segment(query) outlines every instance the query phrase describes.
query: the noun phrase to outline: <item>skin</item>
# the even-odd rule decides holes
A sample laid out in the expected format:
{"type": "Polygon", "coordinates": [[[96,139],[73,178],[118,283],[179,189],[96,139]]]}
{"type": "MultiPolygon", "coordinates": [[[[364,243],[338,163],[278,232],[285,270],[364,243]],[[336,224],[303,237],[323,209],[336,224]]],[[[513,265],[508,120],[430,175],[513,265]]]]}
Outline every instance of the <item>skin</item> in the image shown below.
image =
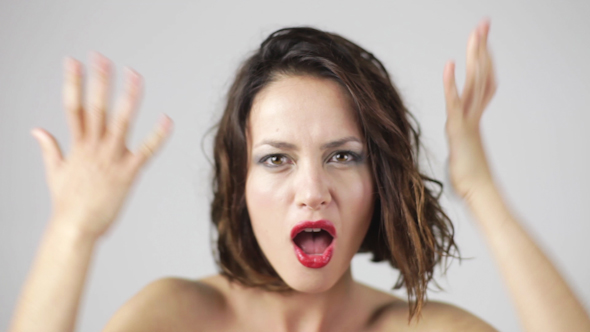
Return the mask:
{"type": "MultiPolygon", "coordinates": [[[[366,228],[369,199],[358,194],[372,191],[365,164],[343,165],[326,162],[331,152],[318,150],[319,143],[338,139],[342,135],[359,135],[342,90],[329,82],[307,77],[282,79],[262,94],[251,120],[251,160],[247,183],[248,206],[253,209],[253,227],[265,253],[278,272],[297,291],[292,294],[280,295],[230,284],[218,275],[194,281],[172,278],[158,280],[147,286],[120,309],[106,326],[105,331],[475,331],[493,331],[492,327],[464,310],[445,303],[431,302],[425,306],[421,320],[408,324],[407,305],[401,300],[352,280],[349,267],[351,254],[358,246],[366,228]],[[284,235],[299,218],[310,218],[329,217],[334,222],[342,241],[330,263],[321,270],[307,272],[291,255],[284,235]],[[284,171],[272,173],[255,162],[258,155],[256,143],[268,137],[289,141],[298,148],[287,152],[290,158],[284,171]],[[268,119],[275,112],[284,112],[294,107],[301,112],[288,119],[282,116],[274,123],[268,119]],[[261,199],[255,195],[264,195],[277,205],[267,209],[273,217],[265,216],[261,199]],[[297,100],[290,91],[301,93],[310,100],[297,100]],[[260,184],[273,184],[275,191],[266,191],[260,184]],[[323,123],[309,116],[314,109],[323,123]],[[280,234],[278,241],[268,234],[271,230],[280,234]],[[357,204],[358,210],[353,210],[345,204],[357,204]]],[[[82,292],[97,240],[111,227],[138,173],[171,133],[171,121],[166,116],[137,152],[132,153],[125,146],[125,138],[141,92],[141,77],[129,71],[126,87],[112,122],[106,127],[106,102],[108,95],[110,63],[98,53],[94,61],[88,106],[82,106],[81,65],[73,59],[67,62],[64,89],[64,102],[73,139],[72,150],[65,159],[52,135],[39,128],[33,133],[42,149],[53,206],[52,215],[15,311],[10,331],[73,331],[82,292]]],[[[485,155],[479,129],[480,117],[496,90],[493,66],[487,46],[489,22],[484,20],[472,33],[468,42],[466,84],[461,94],[457,91],[452,60],[445,65],[443,79],[447,110],[446,132],[450,150],[450,169],[453,188],[464,200],[481,230],[507,284],[525,331],[590,331],[590,318],[559,273],[513,216],[494,182],[485,155]]]]}
{"type": "Polygon", "coordinates": [[[355,118],[355,112],[342,87],[332,80],[320,79],[307,76],[281,78],[256,96],[249,119],[248,142],[250,161],[246,182],[246,200],[256,239],[269,261],[284,281],[297,291],[305,293],[317,293],[324,292],[331,288],[347,270],[369,227],[374,204],[373,182],[361,132],[355,118]],[[313,269],[301,265],[294,254],[290,233],[295,224],[303,220],[316,220],[329,219],[336,228],[335,250],[329,264],[323,268],[313,269]],[[355,139],[335,148],[323,149],[323,145],[345,138],[355,139]],[[289,148],[280,146],[284,143],[291,144],[289,148]]]}

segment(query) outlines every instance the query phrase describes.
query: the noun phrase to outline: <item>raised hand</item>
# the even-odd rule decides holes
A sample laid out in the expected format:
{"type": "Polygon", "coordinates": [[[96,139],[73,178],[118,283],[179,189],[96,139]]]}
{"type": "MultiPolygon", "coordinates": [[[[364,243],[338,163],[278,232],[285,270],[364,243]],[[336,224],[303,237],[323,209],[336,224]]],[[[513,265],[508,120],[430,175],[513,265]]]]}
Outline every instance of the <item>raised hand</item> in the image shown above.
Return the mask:
{"type": "Polygon", "coordinates": [[[172,122],[167,116],[163,116],[153,132],[143,143],[136,153],[131,153],[126,146],[126,140],[130,123],[136,111],[142,90],[142,76],[127,68],[124,91],[116,105],[116,114],[108,126],[106,125],[111,71],[110,60],[97,53],[92,54],[92,78],[90,83],[87,107],[82,106],[82,65],[71,57],[65,60],[65,79],[63,89],[63,100],[72,137],[72,148],[67,158],[63,157],[60,147],[51,134],[37,127],[31,132],[42,148],[47,180],[52,200],[52,212],[54,219],[96,238],[103,234],[115,220],[133,183],[140,170],[158,149],[171,132],[172,122]]]}
{"type": "Polygon", "coordinates": [[[449,163],[451,182],[458,195],[465,199],[469,198],[477,188],[492,181],[492,177],[482,144],[479,125],[482,114],[495,93],[497,87],[492,59],[487,44],[487,40],[490,24],[489,20],[483,20],[473,31],[470,35],[467,47],[467,62],[465,86],[459,97],[455,81],[455,64],[451,60],[445,65],[443,78],[447,113],[446,132],[450,150],[449,163]]]}

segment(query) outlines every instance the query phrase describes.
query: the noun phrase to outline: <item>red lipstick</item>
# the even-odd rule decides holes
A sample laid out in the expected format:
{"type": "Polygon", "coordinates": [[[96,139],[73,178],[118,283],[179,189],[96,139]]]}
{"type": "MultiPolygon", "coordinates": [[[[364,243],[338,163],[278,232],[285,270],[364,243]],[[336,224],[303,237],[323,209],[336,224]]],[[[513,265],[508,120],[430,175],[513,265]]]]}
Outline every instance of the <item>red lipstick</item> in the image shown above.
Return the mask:
{"type": "Polygon", "coordinates": [[[336,231],[334,225],[328,220],[319,220],[317,221],[303,221],[294,226],[291,232],[291,238],[293,243],[295,254],[301,264],[309,268],[320,268],[328,264],[331,259],[333,253],[336,237],[336,231]],[[298,234],[305,231],[305,229],[320,229],[329,233],[332,238],[331,242],[321,254],[308,254],[293,241],[298,234]]]}

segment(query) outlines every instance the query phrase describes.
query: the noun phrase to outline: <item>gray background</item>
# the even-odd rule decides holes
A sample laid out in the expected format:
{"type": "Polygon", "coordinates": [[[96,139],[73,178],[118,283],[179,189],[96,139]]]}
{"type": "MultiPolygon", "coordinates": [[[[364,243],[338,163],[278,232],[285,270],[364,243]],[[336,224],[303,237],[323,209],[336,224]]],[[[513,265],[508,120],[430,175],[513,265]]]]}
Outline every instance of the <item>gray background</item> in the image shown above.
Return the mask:
{"type": "MultiPolygon", "coordinates": [[[[490,45],[497,69],[498,90],[482,119],[483,138],[494,173],[512,209],[558,267],[587,307],[590,301],[590,266],[586,241],[590,232],[588,212],[590,173],[589,168],[590,78],[590,2],[586,1],[432,1],[275,1],[237,1],[225,2],[181,1],[35,1],[0,1],[0,330],[5,330],[50,213],[50,203],[39,145],[28,133],[35,126],[43,127],[57,137],[65,154],[69,151],[69,131],[61,105],[62,59],[68,54],[88,64],[88,51],[97,50],[112,60],[116,68],[115,96],[119,93],[123,66],[130,66],[145,76],[145,96],[128,145],[134,149],[152,129],[160,113],[169,115],[176,124],[172,137],[139,178],[113,230],[97,247],[77,327],[82,331],[99,331],[118,308],[149,282],[165,276],[199,278],[216,273],[210,249],[209,195],[210,166],[200,145],[206,130],[219,118],[222,100],[239,62],[271,32],[282,27],[307,24],[341,34],[373,52],[386,65],[409,107],[422,125],[424,142],[429,149],[432,174],[442,180],[447,149],[444,133],[445,115],[442,75],[445,61],[456,59],[458,87],[462,88],[465,72],[465,53],[468,34],[484,16],[491,17],[490,45]]],[[[443,203],[455,223],[462,254],[473,259],[452,263],[446,278],[440,279],[445,292],[430,292],[430,298],[451,302],[480,316],[502,331],[519,331],[517,317],[507,291],[472,218],[462,204],[446,190],[443,203]]],[[[382,290],[389,290],[398,274],[386,265],[369,263],[368,256],[358,254],[353,261],[353,275],[359,280],[382,290]]],[[[211,152],[211,135],[203,142],[207,154],[211,152]]],[[[393,293],[404,296],[403,290],[393,293]]]]}

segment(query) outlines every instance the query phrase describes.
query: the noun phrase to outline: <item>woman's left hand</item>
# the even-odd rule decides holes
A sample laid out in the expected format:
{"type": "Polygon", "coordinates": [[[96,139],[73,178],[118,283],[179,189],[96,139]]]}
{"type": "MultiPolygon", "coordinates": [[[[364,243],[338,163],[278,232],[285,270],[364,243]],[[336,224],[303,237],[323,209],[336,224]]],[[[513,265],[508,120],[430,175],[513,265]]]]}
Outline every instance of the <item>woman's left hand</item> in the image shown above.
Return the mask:
{"type": "Polygon", "coordinates": [[[449,169],[451,182],[455,192],[464,199],[469,199],[479,186],[490,184],[492,177],[483,147],[480,132],[480,120],[483,112],[495,93],[497,87],[492,59],[487,46],[487,38],[490,26],[489,20],[483,20],[473,31],[470,35],[467,47],[467,61],[465,85],[460,97],[458,93],[455,81],[455,66],[453,61],[448,61],[445,66],[443,78],[447,112],[446,132],[450,151],[449,162],[449,169]]]}

